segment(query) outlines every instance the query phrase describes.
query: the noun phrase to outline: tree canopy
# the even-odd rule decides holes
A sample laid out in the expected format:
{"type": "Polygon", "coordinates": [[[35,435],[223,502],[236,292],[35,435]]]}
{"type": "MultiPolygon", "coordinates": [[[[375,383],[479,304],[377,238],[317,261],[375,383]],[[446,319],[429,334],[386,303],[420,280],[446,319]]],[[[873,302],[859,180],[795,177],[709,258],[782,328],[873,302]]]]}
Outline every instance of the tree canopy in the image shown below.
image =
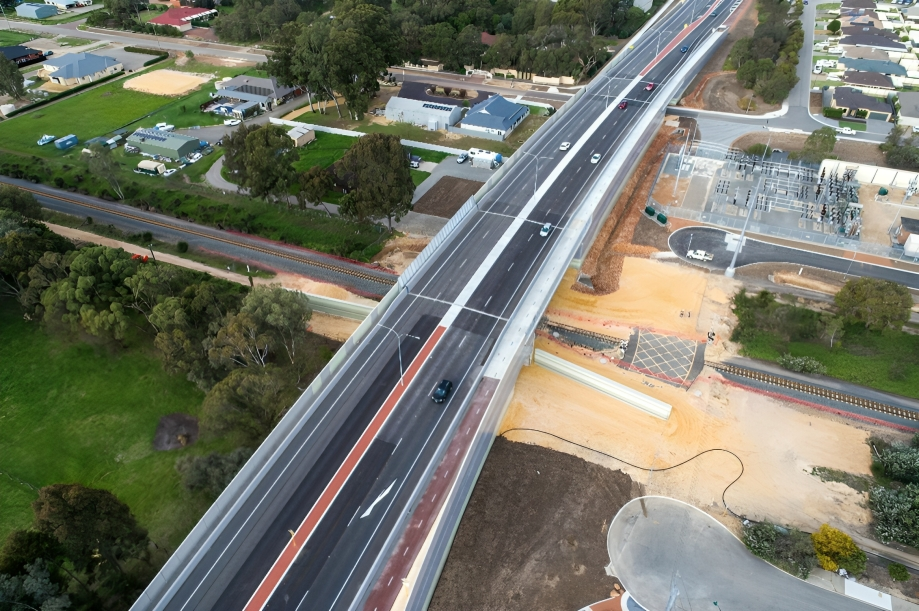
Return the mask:
{"type": "Polygon", "coordinates": [[[810,163],[818,164],[832,155],[837,139],[835,129],[831,127],[822,127],[811,133],[807,138],[801,152],[794,155],[798,158],[810,163]]]}
{"type": "Polygon", "coordinates": [[[351,147],[339,163],[336,170],[348,183],[350,190],[348,197],[342,199],[340,210],[342,214],[362,220],[376,218],[386,218],[392,232],[392,220],[399,220],[410,211],[415,187],[411,177],[409,154],[397,136],[377,133],[362,137],[351,147]]]}
{"type": "Polygon", "coordinates": [[[16,63],[4,57],[0,57],[0,94],[7,95],[17,100],[22,100],[25,96],[24,78],[16,63]]]}
{"type": "Polygon", "coordinates": [[[836,295],[834,299],[840,315],[850,322],[862,323],[871,330],[893,329],[899,330],[909,319],[913,301],[908,289],[904,286],[891,281],[865,277],[848,281],[836,295]]]}

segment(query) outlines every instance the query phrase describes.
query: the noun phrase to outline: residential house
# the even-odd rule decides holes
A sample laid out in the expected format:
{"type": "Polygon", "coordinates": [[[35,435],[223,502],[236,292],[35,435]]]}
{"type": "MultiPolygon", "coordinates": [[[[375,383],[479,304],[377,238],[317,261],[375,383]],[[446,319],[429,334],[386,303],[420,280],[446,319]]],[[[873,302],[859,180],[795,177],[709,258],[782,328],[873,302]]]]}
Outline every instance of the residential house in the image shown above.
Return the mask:
{"type": "Polygon", "coordinates": [[[303,90],[297,87],[280,86],[274,76],[269,78],[241,75],[230,79],[217,82],[215,86],[218,92],[217,96],[233,100],[256,103],[262,110],[269,111],[275,107],[303,94],[303,90]]]}
{"type": "Polygon", "coordinates": [[[844,57],[837,62],[848,71],[868,72],[886,75],[907,76],[907,68],[897,63],[887,60],[859,59],[844,57]]]}
{"type": "MultiPolygon", "coordinates": [[[[456,124],[462,116],[464,100],[459,97],[432,95],[427,91],[434,88],[426,84],[417,82],[404,82],[398,96],[391,97],[385,108],[385,117],[390,121],[407,123],[423,126],[430,130],[440,130],[456,124]]],[[[465,101],[472,105],[487,99],[487,94],[482,93],[478,97],[465,101]]],[[[462,90],[456,89],[457,94],[462,90]]]]}
{"type": "Polygon", "coordinates": [[[32,3],[24,3],[16,6],[16,13],[18,16],[30,19],[44,19],[58,15],[58,9],[55,5],[32,3]]]}
{"type": "Polygon", "coordinates": [[[893,113],[893,109],[890,103],[884,100],[869,96],[856,89],[849,87],[836,87],[832,96],[832,107],[842,109],[849,113],[853,114],[857,111],[862,110],[868,112],[868,118],[880,120],[888,120],[893,113]]]}
{"type": "Polygon", "coordinates": [[[908,20],[919,21],[919,6],[912,6],[904,11],[904,17],[908,20]]]}
{"type": "Polygon", "coordinates": [[[7,59],[15,63],[18,67],[22,67],[41,62],[45,56],[41,51],[19,45],[0,47],[0,54],[7,59]]]}
{"type": "Polygon", "coordinates": [[[189,7],[174,7],[169,9],[161,15],[148,22],[153,24],[173,27],[183,32],[193,29],[192,21],[202,20],[206,20],[217,15],[217,9],[212,9],[189,7]]]}
{"type": "Polygon", "coordinates": [[[898,115],[898,124],[915,128],[919,128],[919,92],[899,92],[898,97],[900,107],[898,115]]]}
{"type": "Polygon", "coordinates": [[[860,86],[868,88],[893,91],[896,89],[892,81],[888,75],[871,72],[859,72],[852,70],[847,70],[843,75],[843,81],[849,85],[860,86]]]}
{"type": "Polygon", "coordinates": [[[859,36],[863,35],[883,37],[895,42],[899,41],[899,35],[891,31],[877,28],[873,26],[855,25],[841,27],[842,34],[848,36],[859,36]]]}
{"type": "Polygon", "coordinates": [[[95,81],[123,70],[123,64],[114,58],[86,53],[70,53],[45,59],[43,67],[39,72],[40,77],[48,78],[53,83],[64,86],[73,86],[95,81]]]}
{"type": "Polygon", "coordinates": [[[479,131],[506,139],[509,134],[518,126],[529,113],[529,108],[525,106],[511,102],[499,95],[495,95],[472,107],[466,115],[460,122],[459,127],[466,130],[479,131]]]}
{"type": "Polygon", "coordinates": [[[860,47],[871,47],[880,50],[899,52],[904,52],[908,48],[902,43],[883,36],[870,34],[857,34],[843,37],[838,44],[860,47]]]}
{"type": "MultiPolygon", "coordinates": [[[[869,47],[844,46],[844,58],[858,59],[863,59],[883,61],[889,61],[889,56],[887,52],[869,47]]],[[[842,59],[840,61],[844,63],[845,59],[842,59]]]]}

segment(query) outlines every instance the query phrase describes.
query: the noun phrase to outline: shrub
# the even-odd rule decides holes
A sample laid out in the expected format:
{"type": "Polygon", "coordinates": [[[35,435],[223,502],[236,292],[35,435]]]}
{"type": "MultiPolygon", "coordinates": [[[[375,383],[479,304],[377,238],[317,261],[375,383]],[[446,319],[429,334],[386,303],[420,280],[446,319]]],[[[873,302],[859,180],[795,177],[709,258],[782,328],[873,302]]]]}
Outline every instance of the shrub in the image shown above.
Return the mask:
{"type": "Polygon", "coordinates": [[[181,241],[180,240],[177,244],[177,251],[180,253],[185,253],[189,250],[189,246],[187,242],[181,241]]]}
{"type": "Polygon", "coordinates": [[[251,455],[253,451],[247,448],[238,448],[229,454],[221,454],[214,452],[205,456],[183,456],[176,461],[176,468],[181,475],[183,485],[190,490],[200,490],[212,497],[217,497],[232,480],[251,455]]]}
{"type": "Polygon", "coordinates": [[[759,144],[755,144],[747,148],[745,152],[749,155],[757,157],[769,157],[772,153],[772,149],[766,145],[761,143],[759,144]]]}
{"type": "Polygon", "coordinates": [[[895,562],[892,562],[888,567],[888,572],[891,578],[895,581],[906,581],[910,578],[910,574],[906,566],[895,562]]]}
{"type": "Polygon", "coordinates": [[[801,373],[806,373],[827,374],[826,367],[819,361],[811,357],[795,357],[787,353],[778,358],[778,364],[788,370],[801,373]]]}
{"type": "Polygon", "coordinates": [[[905,483],[910,483],[919,484],[919,449],[913,447],[909,447],[896,445],[881,451],[878,460],[883,465],[885,475],[894,480],[905,483]]]}
{"type": "Polygon", "coordinates": [[[845,533],[824,523],[817,532],[811,535],[814,551],[820,566],[826,570],[835,572],[840,568],[855,576],[862,574],[865,570],[867,559],[865,553],[857,547],[850,536],[845,533]]]}
{"type": "Polygon", "coordinates": [[[806,580],[816,563],[816,558],[810,538],[806,533],[793,528],[781,528],[768,522],[746,525],[743,530],[743,540],[745,544],[752,553],[783,570],[806,580]]]}
{"type": "Polygon", "coordinates": [[[844,109],[839,108],[824,107],[823,112],[824,116],[828,118],[837,119],[837,120],[843,118],[844,114],[844,109]]]}
{"type": "Polygon", "coordinates": [[[869,505],[874,515],[874,528],[881,541],[885,543],[893,540],[914,547],[919,546],[919,487],[915,484],[908,484],[896,490],[879,486],[872,489],[869,494],[869,505]]]}

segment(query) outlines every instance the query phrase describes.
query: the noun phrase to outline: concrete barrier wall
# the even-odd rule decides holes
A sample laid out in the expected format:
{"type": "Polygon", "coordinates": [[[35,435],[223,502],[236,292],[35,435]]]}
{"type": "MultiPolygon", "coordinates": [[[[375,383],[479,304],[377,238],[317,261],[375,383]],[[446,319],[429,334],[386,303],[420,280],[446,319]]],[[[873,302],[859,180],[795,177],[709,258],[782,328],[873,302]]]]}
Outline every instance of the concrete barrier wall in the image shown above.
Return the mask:
{"type": "Polygon", "coordinates": [[[309,300],[309,304],[313,311],[335,316],[356,320],[364,320],[370,315],[374,308],[370,306],[362,304],[358,304],[337,299],[313,294],[307,294],[309,300]]]}
{"type": "MultiPolygon", "coordinates": [[[[295,121],[281,119],[273,117],[269,119],[272,125],[287,126],[291,127],[300,126],[304,126],[315,131],[354,137],[361,137],[367,135],[367,133],[330,127],[295,121]]],[[[417,141],[402,139],[401,142],[405,146],[430,150],[456,155],[465,152],[465,150],[448,147],[417,141]]]]}
{"type": "Polygon", "coordinates": [[[542,350],[536,348],[534,356],[534,362],[548,370],[570,379],[655,417],[665,420],[669,419],[671,411],[671,405],[646,395],[542,350]]]}

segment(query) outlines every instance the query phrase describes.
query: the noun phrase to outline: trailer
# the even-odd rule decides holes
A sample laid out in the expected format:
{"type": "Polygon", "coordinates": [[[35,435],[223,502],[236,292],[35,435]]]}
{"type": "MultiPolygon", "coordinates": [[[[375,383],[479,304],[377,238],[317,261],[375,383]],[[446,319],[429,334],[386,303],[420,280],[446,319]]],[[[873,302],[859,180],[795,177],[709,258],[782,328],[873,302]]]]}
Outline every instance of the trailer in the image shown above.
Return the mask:
{"type": "Polygon", "coordinates": [[[164,164],[150,160],[141,160],[138,164],[135,170],[136,173],[151,175],[163,175],[166,171],[166,167],[164,164]]]}
{"type": "Polygon", "coordinates": [[[74,146],[78,143],[78,139],[73,133],[64,137],[58,139],[54,141],[55,147],[60,150],[65,150],[70,148],[74,146]]]}

